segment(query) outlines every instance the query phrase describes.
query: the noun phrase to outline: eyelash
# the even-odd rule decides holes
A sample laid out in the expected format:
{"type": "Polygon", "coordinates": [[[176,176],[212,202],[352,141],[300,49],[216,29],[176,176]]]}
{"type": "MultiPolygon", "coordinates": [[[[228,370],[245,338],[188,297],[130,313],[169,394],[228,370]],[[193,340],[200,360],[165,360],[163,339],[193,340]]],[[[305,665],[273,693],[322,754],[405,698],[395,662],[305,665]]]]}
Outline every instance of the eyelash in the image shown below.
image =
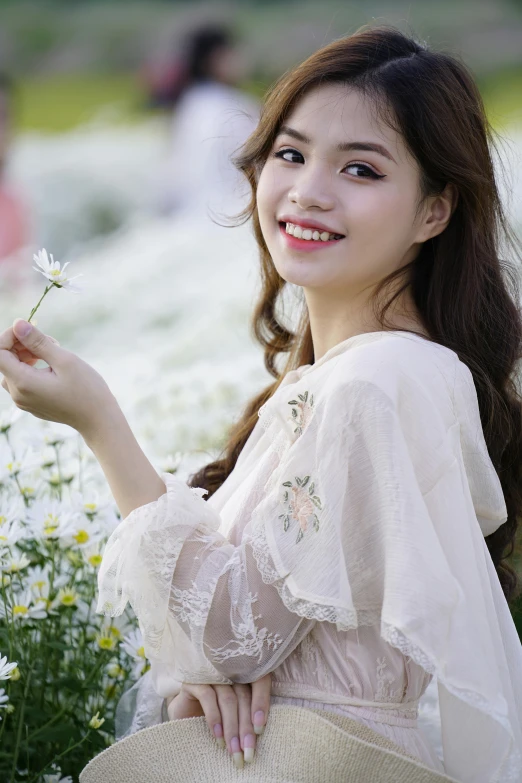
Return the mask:
{"type": "MultiPolygon", "coordinates": [[[[374,179],[376,180],[384,178],[387,175],[379,175],[375,172],[370,167],[365,164],[359,163],[352,163],[344,167],[345,169],[353,166],[357,166],[364,169],[366,171],[370,172],[370,176],[357,177],[355,178],[362,179],[374,179]]],[[[288,152],[292,152],[303,157],[298,151],[292,148],[285,148],[277,152],[273,153],[273,157],[282,159],[285,162],[289,163],[292,161],[288,161],[282,156],[288,152]]]]}

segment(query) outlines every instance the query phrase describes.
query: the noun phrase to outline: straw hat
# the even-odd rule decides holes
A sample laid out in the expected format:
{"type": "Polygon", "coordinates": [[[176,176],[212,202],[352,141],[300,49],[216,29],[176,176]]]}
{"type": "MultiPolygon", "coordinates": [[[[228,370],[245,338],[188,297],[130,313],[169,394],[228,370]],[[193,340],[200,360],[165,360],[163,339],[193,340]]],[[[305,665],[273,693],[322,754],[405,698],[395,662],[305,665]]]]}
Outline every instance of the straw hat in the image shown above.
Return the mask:
{"type": "Polygon", "coordinates": [[[350,718],[318,710],[286,705],[272,705],[264,733],[258,737],[254,761],[239,769],[235,767],[228,750],[219,748],[212,737],[204,717],[174,720],[144,729],[114,744],[90,761],[80,774],[80,783],[266,783],[386,783],[458,783],[455,779],[432,770],[402,748],[366,726],[350,718]]]}

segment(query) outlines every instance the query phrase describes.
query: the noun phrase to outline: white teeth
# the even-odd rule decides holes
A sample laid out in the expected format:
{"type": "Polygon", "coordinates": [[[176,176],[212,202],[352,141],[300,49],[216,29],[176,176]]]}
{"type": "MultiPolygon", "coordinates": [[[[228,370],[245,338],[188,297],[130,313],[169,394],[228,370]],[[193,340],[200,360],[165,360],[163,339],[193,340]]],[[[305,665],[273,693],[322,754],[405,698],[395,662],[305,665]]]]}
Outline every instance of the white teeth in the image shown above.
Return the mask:
{"type": "Polygon", "coordinates": [[[328,241],[336,238],[339,236],[325,231],[321,232],[317,230],[308,229],[304,229],[300,226],[290,223],[286,223],[286,233],[305,240],[328,241]]]}

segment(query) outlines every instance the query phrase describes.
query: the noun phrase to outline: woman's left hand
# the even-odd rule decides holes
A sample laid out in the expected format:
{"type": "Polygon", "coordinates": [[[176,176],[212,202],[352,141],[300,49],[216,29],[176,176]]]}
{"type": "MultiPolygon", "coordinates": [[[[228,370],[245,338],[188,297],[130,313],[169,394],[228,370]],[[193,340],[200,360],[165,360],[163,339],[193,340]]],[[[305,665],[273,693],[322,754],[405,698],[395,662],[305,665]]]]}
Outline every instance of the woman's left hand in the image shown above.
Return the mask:
{"type": "Polygon", "coordinates": [[[28,333],[24,335],[19,328],[25,323],[18,318],[12,327],[0,334],[0,371],[4,376],[1,386],[8,391],[17,407],[42,419],[66,424],[74,428],[85,437],[97,429],[102,416],[107,414],[108,407],[116,402],[106,382],[96,370],[73,353],[59,346],[57,342],[31,325],[28,333]],[[40,358],[50,366],[40,369],[31,366],[40,358]]]}

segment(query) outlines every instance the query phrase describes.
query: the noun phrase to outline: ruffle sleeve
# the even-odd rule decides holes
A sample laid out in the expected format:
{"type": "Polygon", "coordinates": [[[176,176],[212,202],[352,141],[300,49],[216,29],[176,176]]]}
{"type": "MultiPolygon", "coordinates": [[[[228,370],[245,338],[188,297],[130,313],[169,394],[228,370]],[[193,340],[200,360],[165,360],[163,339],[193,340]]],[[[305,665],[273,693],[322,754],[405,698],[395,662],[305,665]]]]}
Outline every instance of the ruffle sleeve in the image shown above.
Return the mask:
{"type": "Polygon", "coordinates": [[[279,599],[276,587],[264,583],[255,563],[247,538],[237,548],[219,532],[220,516],[203,498],[204,490],[193,488],[169,473],[162,473],[167,491],[159,499],[134,510],[115,529],[107,542],[98,576],[98,611],[113,616],[121,614],[129,601],[138,619],[146,654],[154,665],[158,660],[168,665],[170,681],[205,683],[253,682],[275,668],[301,641],[313,624],[285,607],[279,599]]]}

